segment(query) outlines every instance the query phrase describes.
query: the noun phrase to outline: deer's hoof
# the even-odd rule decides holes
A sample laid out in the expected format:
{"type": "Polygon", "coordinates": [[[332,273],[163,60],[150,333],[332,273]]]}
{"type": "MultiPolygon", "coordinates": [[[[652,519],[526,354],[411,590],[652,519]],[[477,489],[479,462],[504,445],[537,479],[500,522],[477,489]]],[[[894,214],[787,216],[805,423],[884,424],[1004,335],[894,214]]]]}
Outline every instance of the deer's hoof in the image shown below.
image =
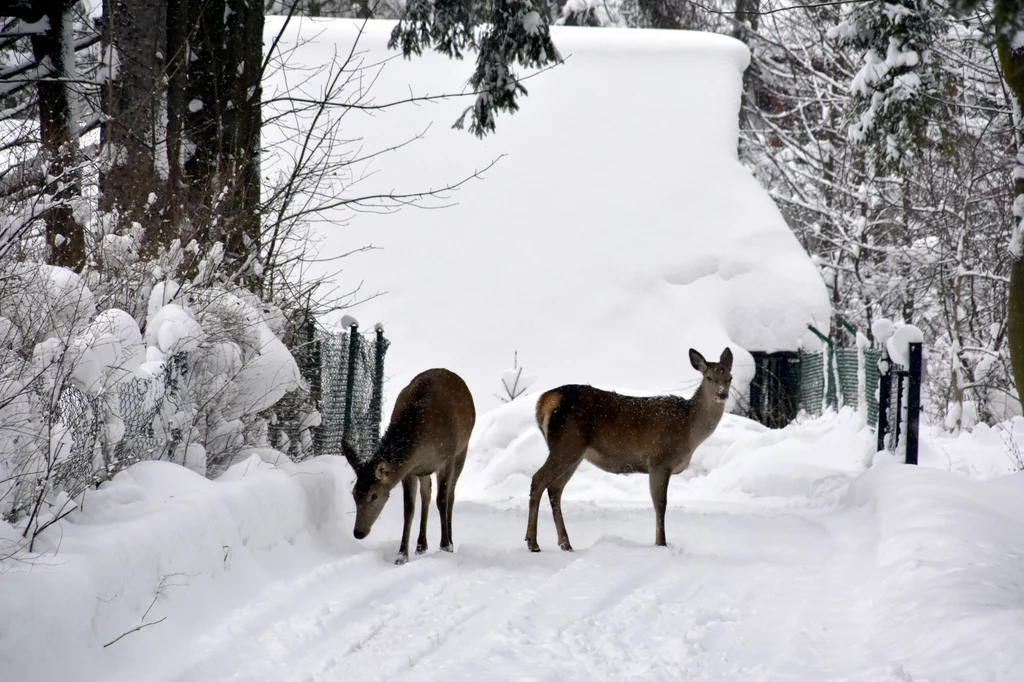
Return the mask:
{"type": "Polygon", "coordinates": [[[408,555],[399,553],[394,562],[395,565],[405,565],[408,561],[408,555]]]}
{"type": "Polygon", "coordinates": [[[446,545],[442,545],[440,548],[441,551],[452,553],[454,550],[454,545],[452,544],[448,544],[446,545]]]}
{"type": "Polygon", "coordinates": [[[420,555],[424,554],[427,550],[427,546],[425,545],[418,545],[415,551],[416,555],[420,555]]]}
{"type": "Polygon", "coordinates": [[[536,553],[541,551],[539,546],[536,541],[532,540],[527,540],[528,548],[530,552],[536,553]]]}
{"type": "Polygon", "coordinates": [[[559,545],[562,550],[566,552],[572,552],[574,551],[571,545],[568,541],[564,542],[559,544],[559,545]]]}

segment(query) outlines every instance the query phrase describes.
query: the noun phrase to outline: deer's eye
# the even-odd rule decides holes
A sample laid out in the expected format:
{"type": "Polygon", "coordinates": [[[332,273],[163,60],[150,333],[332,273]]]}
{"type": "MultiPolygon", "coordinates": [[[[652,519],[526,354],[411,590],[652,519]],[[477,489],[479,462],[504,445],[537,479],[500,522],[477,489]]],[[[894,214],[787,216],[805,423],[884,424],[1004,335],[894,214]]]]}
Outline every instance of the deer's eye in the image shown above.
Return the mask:
{"type": "Polygon", "coordinates": [[[377,500],[378,496],[375,492],[374,494],[371,495],[370,501],[372,502],[377,500]]]}

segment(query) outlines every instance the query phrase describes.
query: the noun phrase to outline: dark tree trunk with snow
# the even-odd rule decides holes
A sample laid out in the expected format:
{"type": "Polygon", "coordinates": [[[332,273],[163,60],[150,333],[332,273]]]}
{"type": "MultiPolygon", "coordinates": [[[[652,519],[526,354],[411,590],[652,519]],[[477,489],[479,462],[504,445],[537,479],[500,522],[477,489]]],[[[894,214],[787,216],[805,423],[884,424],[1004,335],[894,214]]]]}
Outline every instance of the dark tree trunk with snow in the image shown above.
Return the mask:
{"type": "MultiPolygon", "coordinates": [[[[751,36],[758,30],[759,6],[759,0],[736,0],[733,30],[731,35],[751,48],[751,36]]],[[[750,103],[756,106],[758,100],[758,72],[759,68],[757,62],[752,59],[748,67],[743,74],[743,85],[744,95],[750,103]]],[[[739,116],[741,128],[747,124],[747,107],[741,106],[739,116]]]]}
{"type": "Polygon", "coordinates": [[[189,42],[191,50],[186,86],[183,137],[191,149],[183,166],[186,202],[195,236],[201,244],[224,241],[228,258],[240,264],[257,251],[260,243],[260,158],[262,39],[264,20],[262,4],[236,0],[213,0],[204,4],[195,3],[189,8],[193,24],[199,28],[189,42]]]}
{"type": "MultiPolygon", "coordinates": [[[[240,264],[258,255],[261,244],[260,195],[260,150],[262,119],[262,87],[264,14],[262,4],[253,0],[232,0],[228,3],[235,11],[228,23],[231,62],[235,70],[227,73],[232,85],[232,105],[227,110],[229,115],[225,122],[225,131],[228,142],[227,148],[230,155],[226,160],[230,168],[229,207],[232,222],[227,230],[226,248],[228,256],[240,264]]],[[[259,291],[259,270],[249,267],[246,272],[245,278],[254,291],[259,291]]]]}
{"type": "Polygon", "coordinates": [[[147,226],[146,236],[143,241],[143,254],[149,256],[155,255],[156,250],[176,237],[186,215],[187,196],[183,170],[183,132],[188,100],[186,98],[188,58],[188,39],[191,32],[189,0],[166,0],[166,130],[167,177],[163,201],[163,220],[152,227],[147,226]]]}
{"type": "MultiPolygon", "coordinates": [[[[1019,399],[1024,382],[1024,255],[1021,251],[1021,222],[1024,218],[1021,208],[1024,195],[1024,174],[1018,171],[1024,170],[1022,155],[1024,151],[1024,130],[1018,120],[1018,152],[1014,186],[1014,218],[1018,221],[1011,246],[1011,255],[1008,309],[1008,348],[1019,399]]],[[[1016,104],[1018,113],[1024,110],[1024,47],[1014,48],[1011,44],[1012,33],[1002,32],[997,39],[997,49],[1004,78],[1016,104]]]]}
{"type": "Polygon", "coordinates": [[[70,82],[74,77],[73,71],[69,73],[69,66],[74,64],[74,48],[69,17],[73,4],[70,0],[52,0],[36,3],[35,8],[50,24],[44,33],[33,35],[31,40],[34,59],[49,69],[49,76],[37,81],[41,143],[46,160],[47,183],[41,191],[51,205],[45,216],[48,263],[80,270],[85,262],[85,239],[84,230],[77,220],[70,202],[81,193],[77,167],[77,139],[70,82]]]}
{"type": "Polygon", "coordinates": [[[103,91],[106,120],[102,129],[102,140],[106,165],[100,179],[101,196],[100,210],[118,212],[121,224],[142,223],[146,231],[147,242],[153,241],[152,233],[160,231],[161,221],[154,211],[159,205],[156,200],[161,192],[159,165],[165,164],[164,97],[163,81],[167,46],[166,34],[167,4],[165,0],[107,0],[104,4],[104,54],[117,65],[103,91]]]}
{"type": "Polygon", "coordinates": [[[637,0],[640,11],[645,18],[647,27],[659,29],[678,29],[683,28],[674,4],[669,0],[637,0]]]}

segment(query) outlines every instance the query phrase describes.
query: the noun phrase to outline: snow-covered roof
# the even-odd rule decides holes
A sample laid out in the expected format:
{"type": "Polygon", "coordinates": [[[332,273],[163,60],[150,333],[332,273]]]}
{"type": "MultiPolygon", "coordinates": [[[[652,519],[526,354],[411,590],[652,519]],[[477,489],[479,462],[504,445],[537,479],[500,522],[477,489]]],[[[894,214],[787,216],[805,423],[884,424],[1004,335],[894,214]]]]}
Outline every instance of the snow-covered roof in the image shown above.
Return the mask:
{"type": "MultiPolygon", "coordinates": [[[[341,131],[346,138],[362,137],[363,153],[401,142],[431,126],[423,139],[374,161],[378,174],[350,190],[351,196],[379,190],[416,191],[454,183],[502,156],[492,169],[451,195],[457,205],[441,210],[405,209],[393,215],[360,215],[346,226],[324,227],[326,257],[371,243],[380,248],[342,261],[341,287],[362,283],[364,293],[387,292],[353,310],[366,329],[380,320],[393,344],[387,359],[390,400],[419,370],[445,365],[466,378],[480,408],[492,407],[514,352],[541,389],[572,381],[646,391],[691,390],[697,377],[686,356],[691,346],[714,360],[728,343],[737,354],[736,385],[743,388],[753,372],[749,355],[738,350],[797,349],[809,322],[827,325],[828,303],[824,282],[765,191],[737,159],[738,112],[747,48],[731,38],[705,33],[557,27],[551,33],[567,62],[526,82],[529,93],[518,114],[499,116],[497,133],[483,140],[449,126],[473,100],[469,97],[368,113],[349,111],[341,131]]],[[[359,46],[367,63],[389,59],[372,91],[378,104],[409,96],[461,92],[474,64],[428,53],[408,62],[385,48],[392,22],[369,22],[359,46]]],[[[351,20],[304,20],[288,32],[311,38],[296,55],[301,63],[320,64],[348,50],[359,23],[351,20]]],[[[295,72],[273,76],[267,90],[303,80],[295,72]]],[[[279,29],[280,20],[270,19],[267,34],[279,29]]]]}

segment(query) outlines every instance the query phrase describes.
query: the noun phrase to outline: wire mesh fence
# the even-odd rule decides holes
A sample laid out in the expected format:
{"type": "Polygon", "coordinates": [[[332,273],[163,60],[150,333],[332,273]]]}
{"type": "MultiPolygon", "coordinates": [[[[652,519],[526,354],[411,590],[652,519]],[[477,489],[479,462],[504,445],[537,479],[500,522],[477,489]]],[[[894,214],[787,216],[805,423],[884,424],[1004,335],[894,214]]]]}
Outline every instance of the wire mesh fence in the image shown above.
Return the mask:
{"type": "MultiPolygon", "coordinates": [[[[47,487],[75,496],[139,461],[169,459],[183,446],[184,435],[173,418],[179,409],[180,393],[188,371],[188,356],[180,353],[167,359],[159,375],[127,380],[102,395],[88,394],[71,385],[63,389],[57,402],[54,424],[59,433],[52,456],[41,463],[37,478],[48,480],[47,487]],[[118,438],[111,433],[124,429],[118,438]]],[[[306,383],[305,390],[288,393],[265,414],[271,442],[296,460],[322,454],[340,454],[342,440],[347,438],[362,452],[372,452],[380,441],[384,358],[389,344],[380,328],[369,338],[353,326],[348,332],[330,332],[311,322],[301,343],[292,350],[306,383]]],[[[26,494],[26,505],[33,496],[26,494]]]]}
{"type": "Polygon", "coordinates": [[[800,408],[812,416],[820,416],[824,409],[842,406],[860,407],[859,374],[861,370],[861,352],[863,352],[864,391],[869,425],[873,427],[877,424],[878,412],[877,388],[879,379],[878,363],[881,358],[881,352],[875,349],[839,348],[828,348],[821,351],[799,351],[800,375],[800,408]]]}
{"type": "Polygon", "coordinates": [[[73,386],[66,387],[61,393],[57,404],[56,425],[67,437],[59,439],[53,457],[51,479],[53,487],[74,496],[87,488],[108,479],[124,469],[140,461],[167,459],[176,448],[182,436],[180,430],[162,427],[163,415],[173,414],[177,406],[176,395],[187,366],[187,354],[180,353],[167,359],[160,374],[149,378],[134,378],[120,384],[102,396],[88,394],[73,386]],[[120,439],[111,437],[111,429],[123,429],[120,439]]]}
{"type": "Polygon", "coordinates": [[[347,438],[362,453],[371,453],[379,443],[382,406],[383,362],[389,344],[378,327],[374,341],[368,341],[354,325],[349,332],[337,333],[319,331],[315,340],[320,360],[321,404],[322,424],[314,431],[313,454],[342,454],[342,441],[347,438]]]}
{"type": "Polygon", "coordinates": [[[788,424],[800,410],[813,417],[819,416],[826,410],[847,406],[865,409],[867,424],[876,429],[878,448],[904,455],[908,463],[916,463],[923,366],[921,343],[909,343],[909,365],[905,367],[893,363],[884,350],[862,347],[837,347],[822,335],[826,342],[823,350],[773,353],[754,352],[755,375],[750,387],[749,416],[771,428],[780,428],[788,424]]]}

